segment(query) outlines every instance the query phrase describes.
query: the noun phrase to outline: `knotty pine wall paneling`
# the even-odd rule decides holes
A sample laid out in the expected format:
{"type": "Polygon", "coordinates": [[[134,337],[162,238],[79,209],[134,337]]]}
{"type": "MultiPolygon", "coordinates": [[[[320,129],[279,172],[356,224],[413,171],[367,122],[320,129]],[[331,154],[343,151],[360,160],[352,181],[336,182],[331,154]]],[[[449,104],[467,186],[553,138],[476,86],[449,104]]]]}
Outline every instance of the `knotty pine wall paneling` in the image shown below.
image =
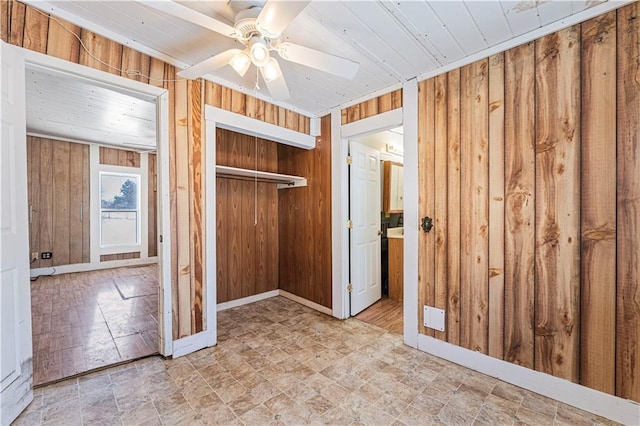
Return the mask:
{"type": "Polygon", "coordinates": [[[169,151],[171,244],[173,333],[174,339],[190,335],[203,328],[201,317],[204,270],[202,266],[204,234],[203,219],[205,215],[201,180],[204,151],[201,138],[202,128],[202,107],[204,103],[231,110],[234,96],[236,111],[261,120],[309,133],[309,118],[290,111],[288,121],[286,109],[255,99],[247,102],[247,96],[238,93],[231,89],[210,83],[196,82],[189,83],[176,77],[175,67],[107,39],[54,16],[50,16],[15,0],[1,1],[2,19],[0,34],[5,42],[124,77],[167,89],[169,101],[169,151]],[[74,34],[78,36],[96,59],[87,54],[74,34]],[[183,220],[178,225],[178,215],[183,220]],[[178,204],[178,192],[182,203],[178,204]],[[244,97],[244,102],[237,100],[244,97]]]}
{"type": "Polygon", "coordinates": [[[367,118],[395,109],[402,107],[402,89],[398,89],[396,90],[382,95],[341,110],[341,121],[342,125],[351,123],[362,119],[367,118]]]}
{"type": "Polygon", "coordinates": [[[31,268],[39,268],[90,262],[89,231],[89,203],[88,178],[89,168],[88,145],[60,141],[37,137],[27,136],[27,147],[28,201],[32,211],[30,227],[30,252],[40,253],[49,251],[53,253],[52,259],[46,260],[38,259],[31,263],[31,268]]]}
{"type": "Polygon", "coordinates": [[[637,77],[640,54],[638,2],[419,84],[419,184],[420,216],[431,215],[444,230],[419,235],[419,306],[446,303],[447,331],[439,334],[420,326],[419,332],[624,398],[640,402],[640,279],[640,91],[637,77]],[[446,133],[440,110],[446,98],[446,133]],[[443,266],[442,235],[446,235],[446,262],[443,266]],[[446,288],[446,298],[437,293],[446,288]],[[448,218],[438,220],[445,210],[448,218]],[[446,169],[446,185],[441,181],[446,169]],[[447,279],[443,287],[437,280],[447,279]]]}
{"type": "Polygon", "coordinates": [[[617,272],[616,283],[616,395],[640,402],[640,311],[640,122],[640,82],[638,78],[640,59],[640,3],[636,2],[618,10],[617,17],[617,157],[617,199],[616,268],[617,272]]]}

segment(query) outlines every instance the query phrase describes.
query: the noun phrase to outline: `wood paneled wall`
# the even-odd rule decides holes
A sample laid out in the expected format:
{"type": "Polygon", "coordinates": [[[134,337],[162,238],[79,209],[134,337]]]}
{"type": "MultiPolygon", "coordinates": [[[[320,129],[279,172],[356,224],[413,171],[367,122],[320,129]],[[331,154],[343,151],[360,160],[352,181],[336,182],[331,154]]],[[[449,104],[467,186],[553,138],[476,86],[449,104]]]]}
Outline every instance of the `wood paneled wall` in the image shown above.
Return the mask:
{"type": "Polygon", "coordinates": [[[308,186],[281,190],[279,194],[279,254],[280,288],[329,308],[332,306],[331,219],[331,125],[330,116],[326,116],[321,119],[321,136],[316,138],[316,148],[310,151],[283,145],[278,145],[278,169],[280,173],[307,177],[308,186]]]}
{"type": "Polygon", "coordinates": [[[398,108],[402,108],[402,89],[398,89],[394,91],[355,105],[342,109],[341,114],[341,121],[343,125],[350,123],[398,108]]]}
{"type": "Polygon", "coordinates": [[[141,165],[140,154],[134,151],[105,147],[99,147],[99,164],[139,168],[141,165]]]}
{"type": "MultiPolygon", "coordinates": [[[[220,303],[262,293],[279,288],[278,277],[278,193],[286,190],[279,191],[275,184],[217,177],[217,206],[217,301],[220,303]]],[[[278,171],[278,154],[277,143],[217,128],[216,145],[217,164],[228,166],[274,172],[278,171]]]]}
{"type": "Polygon", "coordinates": [[[80,144],[27,136],[28,201],[32,212],[30,227],[30,252],[53,252],[52,260],[38,260],[31,263],[31,268],[43,268],[56,266],[90,262],[90,237],[89,222],[90,216],[89,193],[89,146],[80,144]]]}
{"type": "Polygon", "coordinates": [[[173,326],[174,339],[187,336],[202,330],[204,326],[202,318],[204,272],[203,268],[204,216],[202,174],[204,155],[202,136],[202,107],[205,101],[212,105],[232,109],[234,97],[236,111],[261,118],[260,108],[278,111],[278,126],[282,121],[280,117],[284,115],[285,126],[299,131],[301,123],[307,130],[308,120],[295,113],[212,84],[201,85],[201,81],[186,81],[176,77],[175,67],[148,56],[56,17],[51,17],[14,0],[0,2],[1,13],[0,34],[5,42],[49,55],[166,89],[169,94],[169,124],[170,212],[171,234],[173,326]],[[75,36],[79,37],[92,55],[87,54],[75,36]]]}
{"type": "Polygon", "coordinates": [[[208,81],[205,81],[205,103],[209,105],[249,117],[292,130],[308,134],[310,133],[310,118],[298,113],[279,106],[274,105],[254,97],[208,81]]]}
{"type": "Polygon", "coordinates": [[[640,103],[638,68],[640,61],[640,3],[636,3],[445,74],[419,83],[419,189],[419,215],[435,217],[434,231],[419,236],[419,305],[433,305],[446,310],[447,326],[443,333],[420,327],[421,333],[630,400],[640,401],[640,103]]]}

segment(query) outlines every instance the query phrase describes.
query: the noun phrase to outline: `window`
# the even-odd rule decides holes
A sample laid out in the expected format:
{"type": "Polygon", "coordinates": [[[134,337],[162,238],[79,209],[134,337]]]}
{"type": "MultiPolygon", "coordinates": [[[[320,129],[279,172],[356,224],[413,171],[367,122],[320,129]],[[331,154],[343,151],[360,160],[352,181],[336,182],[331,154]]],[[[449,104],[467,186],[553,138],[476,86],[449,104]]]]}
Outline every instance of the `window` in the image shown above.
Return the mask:
{"type": "Polygon", "coordinates": [[[140,174],[133,174],[106,172],[100,172],[100,217],[100,247],[119,246],[134,246],[140,244],[141,217],[140,210],[140,196],[138,188],[140,187],[140,174]]]}

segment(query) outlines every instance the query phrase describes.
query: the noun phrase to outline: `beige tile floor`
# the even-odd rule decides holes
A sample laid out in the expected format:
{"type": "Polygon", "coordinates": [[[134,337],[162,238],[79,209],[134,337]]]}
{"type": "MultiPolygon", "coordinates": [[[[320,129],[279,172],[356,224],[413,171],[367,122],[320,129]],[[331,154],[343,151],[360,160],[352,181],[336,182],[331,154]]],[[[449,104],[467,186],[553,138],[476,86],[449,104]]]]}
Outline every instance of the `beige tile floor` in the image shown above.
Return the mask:
{"type": "Polygon", "coordinates": [[[130,267],[41,277],[31,283],[34,365],[34,383],[37,385],[54,381],[98,368],[158,352],[158,336],[157,313],[158,307],[157,284],[157,264],[140,267],[130,267]]]}
{"type": "Polygon", "coordinates": [[[156,356],[38,389],[34,401],[15,424],[106,425],[189,425],[193,424],[274,425],[330,424],[335,425],[518,424],[522,425],[567,424],[607,424],[606,420],[402,345],[402,337],[356,319],[339,321],[283,298],[277,297],[219,313],[219,345],[173,360],[165,360],[156,356]]]}

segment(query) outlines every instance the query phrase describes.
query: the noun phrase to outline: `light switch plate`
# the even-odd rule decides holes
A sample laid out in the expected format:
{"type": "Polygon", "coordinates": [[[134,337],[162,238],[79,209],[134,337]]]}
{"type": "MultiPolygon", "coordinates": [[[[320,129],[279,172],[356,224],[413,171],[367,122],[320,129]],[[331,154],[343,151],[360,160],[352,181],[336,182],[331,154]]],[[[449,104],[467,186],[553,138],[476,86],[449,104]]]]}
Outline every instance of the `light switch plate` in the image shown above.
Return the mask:
{"type": "Polygon", "coordinates": [[[430,328],[443,332],[445,329],[445,310],[437,308],[424,305],[424,326],[430,328]]]}

